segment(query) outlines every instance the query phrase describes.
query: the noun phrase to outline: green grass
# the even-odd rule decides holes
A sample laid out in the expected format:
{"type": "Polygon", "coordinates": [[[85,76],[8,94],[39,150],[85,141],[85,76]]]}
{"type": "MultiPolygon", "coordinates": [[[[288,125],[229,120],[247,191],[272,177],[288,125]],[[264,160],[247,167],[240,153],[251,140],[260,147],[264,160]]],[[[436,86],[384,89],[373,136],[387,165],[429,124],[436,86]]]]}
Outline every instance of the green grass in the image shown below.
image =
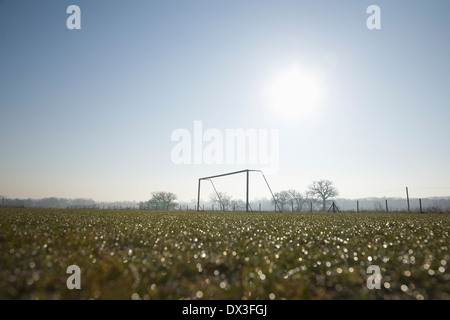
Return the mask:
{"type": "Polygon", "coordinates": [[[370,214],[354,213],[332,214],[318,213],[312,214],[228,213],[160,212],[26,209],[0,209],[0,299],[198,299],[345,299],[450,299],[449,246],[450,215],[418,214],[370,214]],[[368,266],[373,264],[381,267],[382,279],[381,290],[369,290],[366,285],[368,266]],[[73,263],[81,268],[81,290],[68,290],[66,268],[73,263]]]}

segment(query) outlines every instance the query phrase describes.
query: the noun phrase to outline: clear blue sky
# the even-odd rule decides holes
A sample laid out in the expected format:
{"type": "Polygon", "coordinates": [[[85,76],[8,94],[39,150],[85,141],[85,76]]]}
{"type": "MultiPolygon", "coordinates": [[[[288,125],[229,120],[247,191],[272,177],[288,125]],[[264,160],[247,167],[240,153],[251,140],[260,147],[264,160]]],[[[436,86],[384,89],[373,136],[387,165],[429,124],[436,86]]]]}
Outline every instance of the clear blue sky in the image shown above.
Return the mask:
{"type": "MultiPolygon", "coordinates": [[[[202,121],[204,129],[248,129],[279,130],[279,171],[268,176],[274,190],[295,189],[302,191],[315,179],[333,180],[342,197],[354,198],[368,196],[404,196],[404,186],[409,186],[412,197],[450,196],[450,62],[450,1],[269,1],[265,0],[225,1],[83,1],[34,1],[2,0],[0,6],[0,194],[13,198],[84,197],[96,200],[147,200],[152,191],[172,191],[185,201],[196,197],[198,177],[256,166],[246,165],[175,165],[170,152],[176,144],[170,139],[174,130],[183,128],[193,132],[194,121],[202,121]],[[289,88],[289,74],[304,74],[298,90],[303,95],[290,100],[302,110],[312,90],[316,94],[306,113],[280,106],[280,93],[274,98],[269,94],[277,82],[289,88]],[[367,7],[373,3],[381,8],[381,30],[366,29],[367,7]],[[66,9],[71,3],[81,7],[81,30],[68,30],[66,9]]],[[[252,197],[268,196],[256,185],[252,197]]]]}

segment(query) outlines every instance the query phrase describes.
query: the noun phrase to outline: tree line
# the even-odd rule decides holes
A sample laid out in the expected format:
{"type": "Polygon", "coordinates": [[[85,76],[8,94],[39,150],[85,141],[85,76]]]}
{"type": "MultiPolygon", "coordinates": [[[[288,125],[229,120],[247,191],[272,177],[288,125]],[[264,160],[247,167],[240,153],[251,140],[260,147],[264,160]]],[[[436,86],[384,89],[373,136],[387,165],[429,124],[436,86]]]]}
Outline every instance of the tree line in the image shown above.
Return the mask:
{"type": "MultiPolygon", "coordinates": [[[[70,199],[53,197],[40,199],[9,199],[4,196],[0,196],[1,200],[0,207],[57,208],[80,208],[103,209],[119,208],[124,209],[157,210],[174,210],[180,208],[177,195],[171,192],[162,191],[152,192],[150,200],[137,202],[125,202],[97,203],[91,199],[70,199]]],[[[301,211],[306,203],[311,201],[316,205],[320,203],[324,211],[330,199],[338,195],[338,193],[332,182],[328,180],[313,181],[304,194],[295,190],[282,191],[275,193],[271,203],[281,211],[301,211]]],[[[219,210],[224,211],[244,211],[246,208],[246,203],[241,199],[236,200],[226,193],[219,192],[211,195],[210,200],[213,206],[219,210]]]]}
{"type": "Polygon", "coordinates": [[[332,198],[336,197],[339,193],[331,180],[318,180],[309,185],[307,191],[303,193],[293,190],[282,191],[274,194],[276,202],[281,211],[291,210],[292,211],[302,211],[305,204],[310,203],[321,206],[321,211],[326,211],[332,198]]]}
{"type": "Polygon", "coordinates": [[[48,197],[40,199],[35,199],[27,198],[29,199],[9,198],[6,196],[0,196],[0,207],[19,208],[56,208],[54,209],[63,208],[83,208],[106,209],[118,208],[127,209],[135,209],[138,207],[136,202],[130,201],[101,202],[98,202],[91,199],[81,198],[77,198],[73,199],[53,197],[48,197]]]}
{"type": "MultiPolygon", "coordinates": [[[[293,212],[312,211],[328,211],[333,200],[343,212],[344,211],[365,211],[374,211],[381,212],[387,210],[386,206],[389,201],[389,211],[405,211],[405,199],[397,198],[366,198],[357,200],[345,199],[336,199],[339,193],[333,182],[326,180],[317,180],[310,184],[305,192],[290,189],[274,193],[274,199],[254,199],[251,203],[251,211],[289,211],[293,212]]],[[[178,196],[171,192],[159,191],[152,193],[150,200],[139,202],[132,201],[100,202],[84,198],[70,199],[53,197],[40,199],[11,199],[5,196],[0,196],[0,207],[35,208],[78,208],[101,209],[128,209],[151,210],[196,210],[196,199],[189,202],[178,202],[178,196]]],[[[210,195],[209,204],[201,206],[201,210],[246,211],[246,203],[240,199],[234,199],[226,193],[218,192],[210,195]]],[[[441,197],[437,198],[422,199],[423,209],[427,212],[448,212],[450,208],[450,198],[441,197]]],[[[418,211],[418,199],[411,199],[411,211],[418,211]]]]}
{"type": "MultiPolygon", "coordinates": [[[[320,210],[326,211],[331,199],[338,195],[338,191],[331,180],[319,180],[313,182],[308,188],[306,192],[302,193],[292,189],[285,191],[276,192],[272,201],[273,206],[281,211],[302,211],[306,203],[313,203],[315,207],[320,207],[320,210]]],[[[176,200],[178,199],[176,194],[169,192],[158,191],[160,192],[153,192],[151,198],[147,201],[139,203],[139,209],[144,210],[174,210],[180,207],[176,200]]],[[[242,199],[234,200],[231,195],[223,192],[217,192],[210,195],[210,201],[212,204],[212,208],[216,208],[221,211],[242,211],[246,209],[246,204],[242,199]]]]}

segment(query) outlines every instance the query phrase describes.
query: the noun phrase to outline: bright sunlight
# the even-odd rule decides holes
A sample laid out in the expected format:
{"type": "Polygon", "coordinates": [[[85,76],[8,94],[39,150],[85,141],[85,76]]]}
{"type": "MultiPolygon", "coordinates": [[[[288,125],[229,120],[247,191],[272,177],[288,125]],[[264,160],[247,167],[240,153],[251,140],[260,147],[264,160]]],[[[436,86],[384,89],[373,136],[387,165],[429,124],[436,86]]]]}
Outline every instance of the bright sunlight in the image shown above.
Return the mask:
{"type": "Polygon", "coordinates": [[[320,77],[314,72],[305,70],[296,65],[294,65],[289,68],[277,74],[268,89],[268,97],[271,108],[279,115],[288,117],[291,119],[309,115],[313,113],[321,97],[320,77]]]}

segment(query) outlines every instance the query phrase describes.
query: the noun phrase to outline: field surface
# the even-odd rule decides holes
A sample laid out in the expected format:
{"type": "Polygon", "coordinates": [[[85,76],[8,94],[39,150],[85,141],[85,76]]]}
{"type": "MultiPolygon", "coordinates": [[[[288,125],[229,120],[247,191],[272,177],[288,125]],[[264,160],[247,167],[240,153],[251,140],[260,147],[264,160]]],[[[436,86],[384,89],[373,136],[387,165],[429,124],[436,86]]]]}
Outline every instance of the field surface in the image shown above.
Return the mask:
{"type": "Polygon", "coordinates": [[[449,246],[450,215],[424,214],[300,213],[218,213],[73,210],[24,209],[0,209],[0,299],[291,299],[450,299],[449,246]],[[71,275],[66,272],[69,265],[78,265],[81,271],[81,290],[69,290],[65,283],[71,275]],[[379,266],[381,274],[380,289],[369,289],[367,267],[379,266]]]}

